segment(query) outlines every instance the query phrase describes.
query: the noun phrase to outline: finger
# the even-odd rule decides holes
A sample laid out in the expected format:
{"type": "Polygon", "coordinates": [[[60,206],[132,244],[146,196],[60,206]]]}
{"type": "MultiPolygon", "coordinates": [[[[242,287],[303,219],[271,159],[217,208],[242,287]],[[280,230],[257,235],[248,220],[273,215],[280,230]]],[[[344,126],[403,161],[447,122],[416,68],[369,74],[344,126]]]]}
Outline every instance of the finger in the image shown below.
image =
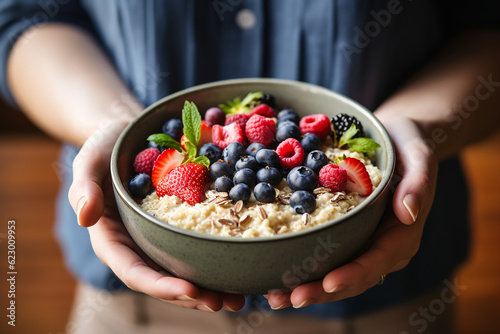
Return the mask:
{"type": "Polygon", "coordinates": [[[316,304],[328,302],[331,295],[325,292],[323,288],[322,281],[314,281],[316,282],[307,283],[302,285],[298,287],[293,291],[291,295],[290,300],[294,308],[302,308],[312,304],[316,304]]]}
{"type": "MultiPolygon", "coordinates": [[[[127,286],[133,290],[145,293],[154,297],[164,300],[194,300],[198,298],[200,294],[199,288],[188,282],[174,277],[169,277],[159,272],[154,270],[146,264],[140,256],[125,243],[117,240],[113,233],[113,229],[106,229],[107,220],[102,218],[100,222],[89,229],[90,236],[95,253],[104,264],[110,267],[113,271],[127,286]]],[[[220,308],[221,301],[210,304],[211,309],[220,308]]]]}
{"type": "Polygon", "coordinates": [[[223,309],[228,311],[235,312],[239,310],[244,307],[245,301],[245,297],[242,295],[235,294],[225,293],[222,298],[223,298],[223,309]]]}
{"type": "Polygon", "coordinates": [[[333,293],[338,293],[343,290],[349,289],[353,296],[358,294],[378,283],[381,275],[390,273],[399,270],[408,264],[411,259],[416,253],[419,247],[419,242],[423,228],[423,224],[414,224],[410,226],[402,225],[395,217],[386,223],[390,227],[386,228],[385,233],[372,245],[368,251],[353,261],[327,274],[323,280],[323,288],[326,292],[333,293]],[[411,240],[407,237],[411,235],[411,240]]]}
{"type": "Polygon", "coordinates": [[[396,172],[396,177],[401,177],[401,181],[397,187],[393,197],[393,208],[394,212],[401,222],[408,225],[413,224],[417,219],[420,213],[429,209],[433,199],[435,181],[437,176],[437,161],[433,153],[421,137],[420,131],[414,122],[408,119],[398,118],[386,122],[386,127],[390,134],[396,149],[398,164],[396,172]]]}
{"type": "Polygon", "coordinates": [[[281,309],[292,306],[291,299],[290,301],[291,294],[292,293],[288,291],[284,291],[276,289],[277,290],[273,290],[269,291],[269,293],[266,297],[271,308],[275,310],[281,309]]]}

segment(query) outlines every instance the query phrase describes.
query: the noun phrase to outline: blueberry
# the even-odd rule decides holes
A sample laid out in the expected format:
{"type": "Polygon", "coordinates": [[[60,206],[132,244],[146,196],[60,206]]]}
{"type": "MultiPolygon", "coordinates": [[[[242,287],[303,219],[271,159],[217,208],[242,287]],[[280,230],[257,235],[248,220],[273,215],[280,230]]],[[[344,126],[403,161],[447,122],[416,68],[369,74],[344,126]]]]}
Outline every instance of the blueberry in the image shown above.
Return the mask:
{"type": "Polygon", "coordinates": [[[278,129],[283,126],[288,125],[293,125],[297,126],[297,124],[292,121],[288,120],[283,120],[285,121],[278,121],[277,126],[278,129]]]}
{"type": "Polygon", "coordinates": [[[287,177],[287,182],[289,187],[293,190],[304,190],[312,192],[316,188],[318,181],[318,177],[314,171],[307,167],[303,166],[299,166],[292,169],[287,177]]]}
{"type": "Polygon", "coordinates": [[[166,149],[165,147],[157,144],[153,141],[149,141],[148,144],[148,148],[156,148],[162,152],[166,149]]]}
{"type": "Polygon", "coordinates": [[[300,117],[294,110],[290,109],[285,109],[281,111],[280,111],[277,116],[278,121],[282,121],[289,120],[293,122],[298,125],[300,121],[301,118],[300,117]]]}
{"type": "Polygon", "coordinates": [[[231,142],[223,151],[223,160],[229,163],[233,166],[235,166],[236,162],[242,157],[246,155],[246,151],[244,147],[241,143],[237,142],[231,142]]]}
{"type": "Polygon", "coordinates": [[[212,143],[207,143],[202,146],[199,151],[199,155],[201,156],[205,156],[209,159],[211,164],[215,163],[217,160],[221,159],[222,153],[222,151],[219,146],[216,145],[212,143]]]}
{"type": "Polygon", "coordinates": [[[256,157],[257,162],[262,165],[266,166],[279,167],[280,165],[279,158],[278,154],[274,151],[269,149],[262,149],[257,152],[256,157]]]}
{"type": "Polygon", "coordinates": [[[209,170],[209,174],[213,180],[216,180],[218,177],[225,176],[232,178],[234,171],[233,167],[227,163],[222,161],[217,161],[211,165],[209,170]]]}
{"type": "Polygon", "coordinates": [[[255,158],[251,156],[246,156],[241,158],[236,162],[235,167],[236,171],[238,171],[244,168],[249,168],[255,172],[258,170],[259,166],[259,165],[255,158]]]}
{"type": "Polygon", "coordinates": [[[221,192],[229,192],[230,190],[233,186],[233,182],[230,178],[225,176],[221,176],[215,180],[214,187],[216,191],[221,192]]]}
{"type": "Polygon", "coordinates": [[[310,192],[302,190],[294,192],[291,196],[289,200],[289,204],[294,210],[297,214],[310,213],[314,212],[316,208],[316,200],[310,192]]]}
{"type": "Polygon", "coordinates": [[[253,143],[248,146],[246,151],[248,155],[255,157],[258,151],[262,149],[266,148],[266,146],[260,143],[253,143]]]}
{"type": "Polygon", "coordinates": [[[320,171],[322,167],[329,163],[329,161],[327,157],[323,152],[318,150],[314,150],[314,151],[309,152],[306,158],[304,165],[309,168],[313,170],[315,173],[319,175],[319,171],[320,171]]]}
{"type": "Polygon", "coordinates": [[[129,189],[132,196],[140,198],[143,198],[149,194],[152,190],[152,183],[151,178],[150,176],[146,174],[141,173],[137,175],[130,181],[129,185],[129,189]]]}
{"type": "Polygon", "coordinates": [[[276,135],[276,139],[279,143],[280,142],[284,141],[285,139],[292,138],[299,140],[301,139],[301,132],[299,128],[296,124],[288,124],[287,122],[287,124],[279,126],[277,129],[276,135]]]}
{"type": "Polygon", "coordinates": [[[162,128],[162,132],[168,135],[177,141],[181,139],[183,132],[183,124],[181,120],[176,118],[173,118],[164,123],[163,127],[162,128]]]}
{"type": "Polygon", "coordinates": [[[251,190],[249,186],[243,183],[241,183],[236,185],[231,189],[229,193],[229,197],[235,202],[242,200],[243,202],[247,202],[250,198],[251,194],[251,190]]]}
{"type": "Polygon", "coordinates": [[[273,187],[277,187],[280,184],[283,177],[279,169],[278,168],[266,166],[266,167],[259,169],[256,174],[257,182],[261,182],[270,183],[273,187]]]}
{"type": "Polygon", "coordinates": [[[281,174],[283,178],[286,178],[291,170],[291,168],[286,167],[282,167],[280,170],[281,174]]]}
{"type": "Polygon", "coordinates": [[[235,173],[233,177],[233,182],[236,186],[236,184],[244,183],[248,185],[249,187],[253,187],[255,184],[256,177],[254,171],[248,168],[243,168],[235,173]]]}
{"type": "Polygon", "coordinates": [[[257,201],[265,203],[273,203],[276,197],[276,192],[274,188],[271,184],[263,182],[261,182],[256,185],[253,192],[255,197],[257,201]]]}
{"type": "Polygon", "coordinates": [[[304,135],[301,141],[301,146],[303,147],[304,151],[306,154],[314,150],[320,150],[321,148],[321,142],[319,138],[314,134],[310,133],[304,135]]]}

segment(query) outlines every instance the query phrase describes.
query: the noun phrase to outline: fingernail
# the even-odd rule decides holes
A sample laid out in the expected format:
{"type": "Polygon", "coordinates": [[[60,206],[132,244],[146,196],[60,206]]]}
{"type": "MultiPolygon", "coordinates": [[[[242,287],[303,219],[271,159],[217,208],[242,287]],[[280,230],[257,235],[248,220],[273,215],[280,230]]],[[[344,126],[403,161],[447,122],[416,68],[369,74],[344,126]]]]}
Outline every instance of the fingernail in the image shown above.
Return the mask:
{"type": "Polygon", "coordinates": [[[416,197],[412,194],[408,194],[404,197],[403,202],[404,206],[406,207],[412,218],[414,223],[416,221],[419,211],[418,201],[417,201],[416,197]]]}
{"type": "Polygon", "coordinates": [[[198,304],[197,309],[204,311],[207,311],[213,313],[215,313],[215,311],[208,306],[206,305],[199,305],[198,304]]]}
{"type": "Polygon", "coordinates": [[[282,304],[276,307],[271,306],[272,309],[274,310],[278,310],[284,307],[285,305],[285,303],[282,304]]]}
{"type": "Polygon", "coordinates": [[[315,301],[315,299],[307,299],[305,300],[299,305],[298,306],[294,305],[292,306],[297,309],[300,308],[307,306],[314,303],[315,301]]]}
{"type": "Polygon", "coordinates": [[[222,308],[224,309],[231,312],[237,312],[234,310],[230,307],[226,305],[222,308]]]}
{"type": "Polygon", "coordinates": [[[180,295],[182,296],[177,296],[176,299],[182,301],[194,301],[197,299],[188,296],[186,295],[180,295]]]}
{"type": "Polygon", "coordinates": [[[342,284],[337,286],[336,286],[329,290],[326,290],[327,293],[332,293],[339,292],[347,288],[349,286],[347,285],[342,284]]]}
{"type": "Polygon", "coordinates": [[[87,201],[86,197],[82,197],[79,201],[77,205],[77,220],[79,225],[81,226],[81,222],[80,216],[81,212],[85,205],[87,201]]]}

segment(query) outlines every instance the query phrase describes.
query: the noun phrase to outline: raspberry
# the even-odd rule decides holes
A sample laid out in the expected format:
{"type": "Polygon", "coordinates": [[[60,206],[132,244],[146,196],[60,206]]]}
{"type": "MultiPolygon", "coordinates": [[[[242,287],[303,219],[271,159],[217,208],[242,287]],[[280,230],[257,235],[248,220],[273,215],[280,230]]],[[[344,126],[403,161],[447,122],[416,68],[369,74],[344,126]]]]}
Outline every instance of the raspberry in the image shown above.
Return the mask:
{"type": "Polygon", "coordinates": [[[299,141],[293,138],[288,138],[279,144],[276,151],[280,159],[280,164],[284,167],[293,168],[301,165],[304,159],[305,154],[303,149],[299,141]]]}
{"type": "Polygon", "coordinates": [[[305,117],[300,120],[299,127],[302,134],[311,133],[315,134],[319,138],[322,140],[326,138],[330,131],[331,127],[331,123],[329,119],[326,115],[320,114],[314,114],[305,117]]]}
{"type": "Polygon", "coordinates": [[[188,163],[179,166],[170,171],[168,174],[161,179],[156,188],[157,196],[162,197],[166,195],[179,197],[184,202],[186,202],[191,205],[202,202],[205,198],[205,192],[208,185],[209,175],[208,170],[205,166],[195,163],[188,163]]]}
{"type": "Polygon", "coordinates": [[[276,117],[276,114],[274,110],[268,105],[263,103],[252,109],[250,113],[250,117],[254,115],[260,115],[265,117],[274,118],[276,117]]]}
{"type": "Polygon", "coordinates": [[[233,142],[239,142],[243,144],[245,141],[245,134],[241,126],[237,123],[233,123],[225,126],[215,125],[212,126],[212,142],[218,146],[223,149],[233,142]]]}
{"type": "Polygon", "coordinates": [[[226,117],[225,124],[226,125],[228,125],[232,123],[236,123],[242,126],[243,131],[245,131],[245,127],[248,120],[249,120],[250,116],[246,114],[234,114],[226,117]]]}
{"type": "Polygon", "coordinates": [[[276,124],[274,120],[270,118],[265,117],[258,115],[253,115],[248,121],[246,125],[246,130],[245,130],[247,138],[251,143],[260,143],[268,147],[273,141],[275,137],[276,133],[276,124]]]}
{"type": "Polygon", "coordinates": [[[329,188],[333,191],[336,192],[344,191],[346,188],[348,178],[347,175],[347,171],[337,165],[333,164],[327,164],[320,170],[319,175],[319,182],[321,186],[329,188]]]}
{"type": "Polygon", "coordinates": [[[139,153],[135,158],[133,165],[136,172],[139,173],[143,173],[149,175],[151,175],[152,170],[156,160],[160,154],[160,151],[156,148],[147,148],[139,153]]]}

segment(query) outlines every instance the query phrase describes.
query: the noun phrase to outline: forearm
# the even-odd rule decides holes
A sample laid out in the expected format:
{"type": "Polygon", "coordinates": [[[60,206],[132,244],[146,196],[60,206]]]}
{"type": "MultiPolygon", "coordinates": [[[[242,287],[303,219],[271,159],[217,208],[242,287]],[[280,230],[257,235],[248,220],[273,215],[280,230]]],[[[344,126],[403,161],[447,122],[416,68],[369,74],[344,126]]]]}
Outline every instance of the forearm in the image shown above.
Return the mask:
{"type": "Polygon", "coordinates": [[[95,131],[109,126],[111,122],[122,126],[132,120],[142,109],[141,105],[137,102],[93,38],[79,28],[63,24],[48,24],[43,26],[32,28],[36,30],[28,40],[17,42],[9,57],[7,65],[8,82],[11,90],[20,107],[37,125],[50,134],[60,139],[80,145],[95,131]]]}
{"type": "Polygon", "coordinates": [[[500,48],[500,32],[471,32],[452,41],[433,62],[406,85],[378,108],[376,115],[383,120],[400,116],[410,118],[418,123],[427,142],[436,155],[440,159],[456,153],[467,144],[481,139],[495,130],[500,123],[500,48]]]}

